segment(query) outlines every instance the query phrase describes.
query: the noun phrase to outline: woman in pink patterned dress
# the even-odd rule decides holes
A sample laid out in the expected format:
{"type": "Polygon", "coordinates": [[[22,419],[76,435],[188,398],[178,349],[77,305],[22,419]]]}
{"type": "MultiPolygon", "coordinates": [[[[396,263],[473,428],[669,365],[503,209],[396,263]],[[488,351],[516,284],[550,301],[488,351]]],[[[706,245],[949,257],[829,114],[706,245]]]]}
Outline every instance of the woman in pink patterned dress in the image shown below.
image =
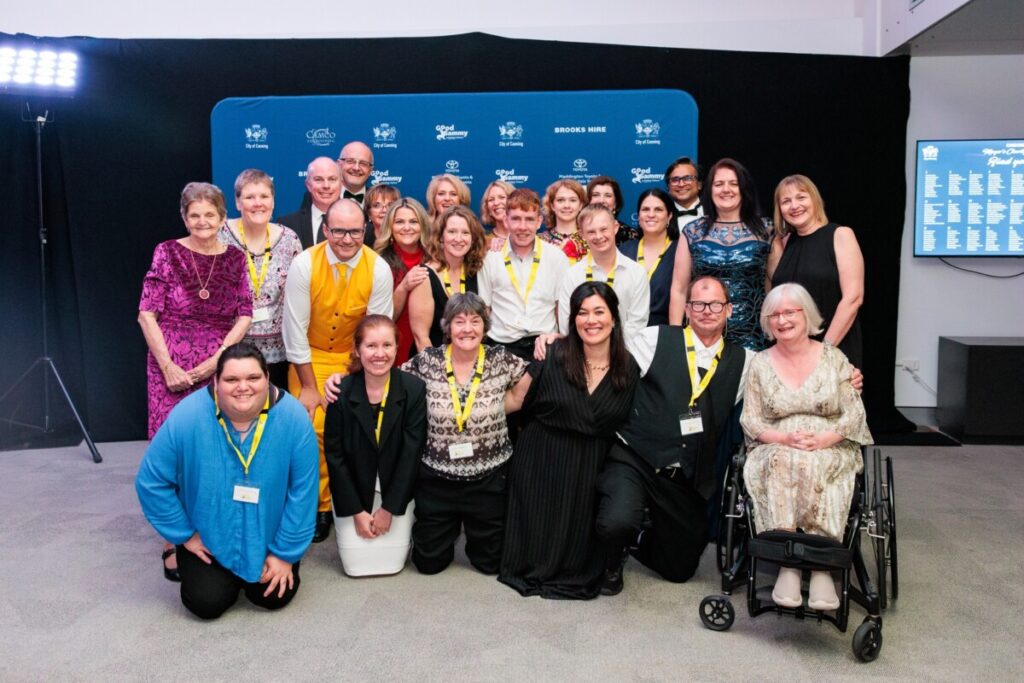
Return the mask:
{"type": "MultiPolygon", "coordinates": [[[[144,279],[138,319],[149,349],[147,368],[148,402],[148,438],[153,437],[173,407],[188,394],[208,384],[222,350],[245,336],[251,322],[252,302],[245,255],[217,240],[226,215],[224,196],[215,185],[194,182],[186,185],[181,196],[181,214],[189,235],[180,239],[163,242],[156,246],[151,267],[144,279]]],[[[177,569],[166,562],[173,557],[165,550],[165,577],[176,581],[177,569]]]]}

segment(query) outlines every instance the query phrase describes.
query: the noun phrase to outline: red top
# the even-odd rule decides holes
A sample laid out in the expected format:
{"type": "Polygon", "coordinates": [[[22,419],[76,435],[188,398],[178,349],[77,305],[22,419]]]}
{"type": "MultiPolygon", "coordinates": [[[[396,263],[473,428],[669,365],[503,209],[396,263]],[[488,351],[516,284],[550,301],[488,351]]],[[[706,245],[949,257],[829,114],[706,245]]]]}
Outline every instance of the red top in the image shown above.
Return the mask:
{"type": "MultiPolygon", "coordinates": [[[[415,355],[415,346],[409,318],[408,296],[406,304],[401,314],[396,322],[398,330],[398,348],[395,363],[396,367],[405,362],[411,355],[415,355]]],[[[415,252],[409,253],[396,245],[392,247],[395,253],[399,256],[407,271],[421,264],[424,256],[422,248],[418,245],[415,252]]],[[[393,270],[394,286],[397,287],[404,277],[404,273],[393,270]]]]}

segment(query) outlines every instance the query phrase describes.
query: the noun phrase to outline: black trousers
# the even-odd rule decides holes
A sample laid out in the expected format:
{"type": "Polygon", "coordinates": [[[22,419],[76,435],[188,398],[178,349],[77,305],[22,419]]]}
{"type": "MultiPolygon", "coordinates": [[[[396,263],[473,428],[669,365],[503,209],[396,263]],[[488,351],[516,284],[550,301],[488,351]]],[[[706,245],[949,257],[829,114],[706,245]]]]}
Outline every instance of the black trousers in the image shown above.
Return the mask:
{"type": "Polygon", "coordinates": [[[680,471],[656,471],[628,447],[616,443],[612,448],[597,484],[599,501],[596,527],[598,536],[612,552],[631,545],[630,551],[637,560],[671,582],[684,582],[694,575],[708,538],[706,511],[707,501],[695,491],[690,481],[680,471]],[[648,526],[637,543],[637,539],[645,520],[645,510],[649,510],[648,526]]]}
{"type": "Polygon", "coordinates": [[[293,563],[294,586],[286,591],[279,599],[277,587],[270,596],[263,596],[269,584],[248,583],[218,563],[215,558],[209,565],[183,546],[177,545],[176,554],[181,581],[181,599],[184,606],[201,619],[217,619],[237,601],[240,590],[244,592],[248,600],[255,605],[271,610],[279,609],[289,604],[299,588],[299,562],[293,563]]]}
{"type": "Polygon", "coordinates": [[[412,531],[413,546],[412,560],[418,571],[424,574],[436,574],[448,567],[454,558],[454,546],[463,527],[466,535],[466,554],[472,565],[484,574],[497,574],[499,569],[504,531],[504,520],[506,508],[506,469],[503,465],[480,480],[456,481],[444,479],[423,468],[417,483],[415,498],[415,520],[412,531]]]}
{"type": "Polygon", "coordinates": [[[288,381],[288,375],[289,363],[286,361],[279,361],[281,362],[268,363],[268,372],[270,383],[282,389],[287,393],[288,381]]]}

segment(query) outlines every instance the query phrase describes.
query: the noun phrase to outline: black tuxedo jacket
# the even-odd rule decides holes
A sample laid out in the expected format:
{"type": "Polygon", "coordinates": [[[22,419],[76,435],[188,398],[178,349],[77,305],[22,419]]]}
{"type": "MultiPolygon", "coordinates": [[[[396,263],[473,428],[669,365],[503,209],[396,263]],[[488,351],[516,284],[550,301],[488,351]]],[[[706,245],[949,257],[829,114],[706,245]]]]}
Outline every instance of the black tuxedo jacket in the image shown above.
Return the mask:
{"type": "Polygon", "coordinates": [[[298,236],[303,249],[307,249],[312,246],[318,241],[323,241],[319,237],[315,240],[313,239],[311,207],[306,206],[298,211],[279,218],[277,222],[293,230],[298,236]]]}
{"type": "Polygon", "coordinates": [[[421,455],[426,442],[426,388],[422,380],[396,369],[392,369],[388,396],[385,405],[379,447],[375,440],[376,415],[368,401],[363,372],[352,373],[341,381],[339,398],[326,410],[324,430],[324,452],[329,474],[329,483],[336,515],[340,517],[372,511],[376,477],[380,477],[383,508],[395,515],[402,515],[412,498],[421,455]]]}

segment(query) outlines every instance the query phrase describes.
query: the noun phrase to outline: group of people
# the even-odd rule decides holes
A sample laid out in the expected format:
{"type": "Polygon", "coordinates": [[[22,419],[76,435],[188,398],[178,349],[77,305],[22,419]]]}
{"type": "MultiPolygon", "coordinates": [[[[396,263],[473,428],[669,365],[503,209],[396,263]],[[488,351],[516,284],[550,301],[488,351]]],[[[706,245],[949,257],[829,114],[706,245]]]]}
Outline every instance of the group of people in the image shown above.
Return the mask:
{"type": "MultiPolygon", "coordinates": [[[[775,190],[774,222],[762,218],[752,177],[741,163],[723,158],[706,173],[688,157],[674,160],[665,171],[665,187],[640,194],[636,228],[619,222],[622,194],[615,179],[599,175],[586,186],[559,179],[543,195],[496,180],[482,194],[479,217],[470,206],[470,190],[454,175],[435,176],[422,204],[386,185],[366,186],[374,164],[369,146],[351,141],[336,159],[317,157],[306,169],[307,204],[275,223],[274,180],[256,168],[241,172],[234,187],[238,219],[227,220],[224,196],[208,183],[188,183],[180,199],[187,236],[159,244],[144,282],[139,319],[148,347],[149,446],[135,483],[145,515],[165,540],[164,574],[181,582],[182,602],[203,619],[217,617],[243,593],[268,609],[286,605],[298,588],[298,562],[309,545],[335,535],[344,572],[353,577],[401,572],[409,556],[421,574],[440,573],[451,563],[460,533],[471,565],[526,595],[583,599],[619,593],[628,553],[672,582],[691,578],[708,539],[707,509],[716,492],[724,440],[741,423],[750,449],[745,473],[759,526],[840,536],[859,462],[859,445],[870,442],[859,394],[860,333],[856,318],[863,295],[863,261],[852,230],[829,222],[816,186],[806,176],[787,176],[775,190]]],[[[828,573],[812,577],[809,606],[819,610],[839,603],[828,573]]],[[[780,570],[775,601],[788,605],[801,600],[799,575],[780,570]]]]}

